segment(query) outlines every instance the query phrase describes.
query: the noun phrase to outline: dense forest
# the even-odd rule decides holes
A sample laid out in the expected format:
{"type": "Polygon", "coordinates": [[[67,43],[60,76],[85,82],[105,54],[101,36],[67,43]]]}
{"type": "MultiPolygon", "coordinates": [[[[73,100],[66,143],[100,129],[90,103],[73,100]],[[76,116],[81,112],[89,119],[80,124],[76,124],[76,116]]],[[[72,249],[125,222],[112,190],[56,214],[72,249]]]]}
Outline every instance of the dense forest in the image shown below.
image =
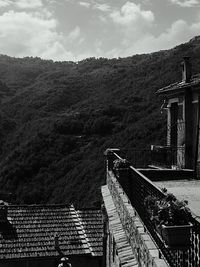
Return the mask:
{"type": "Polygon", "coordinates": [[[77,62],[56,62],[29,57],[21,59],[0,55],[0,99],[1,103],[0,114],[0,177],[1,193],[9,192],[13,193],[13,203],[29,204],[40,203],[73,203],[79,207],[91,207],[100,205],[100,188],[105,180],[105,166],[103,151],[109,147],[121,148],[130,160],[134,158],[134,150],[149,149],[151,144],[164,144],[166,135],[165,128],[166,116],[160,112],[162,100],[154,93],[160,88],[173,82],[181,80],[181,70],[180,66],[183,56],[192,56],[193,73],[200,73],[200,38],[196,37],[187,43],[179,45],[173,49],[150,54],[136,55],[131,57],[114,59],[98,58],[100,59],[90,58],[77,62]]]}

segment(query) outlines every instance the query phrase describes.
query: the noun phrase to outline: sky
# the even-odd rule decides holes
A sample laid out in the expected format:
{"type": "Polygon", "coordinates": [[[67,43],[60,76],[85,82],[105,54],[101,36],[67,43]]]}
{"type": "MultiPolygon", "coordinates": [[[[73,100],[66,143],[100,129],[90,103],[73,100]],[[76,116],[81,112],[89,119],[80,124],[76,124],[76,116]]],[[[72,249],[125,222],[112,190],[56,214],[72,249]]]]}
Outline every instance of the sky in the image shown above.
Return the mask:
{"type": "Polygon", "coordinates": [[[15,57],[36,56],[45,59],[51,59],[55,61],[78,61],[88,57],[103,57],[114,58],[130,56],[135,54],[148,53],[160,50],[172,48],[177,45],[188,41],[195,36],[200,35],[200,0],[0,0],[0,54],[4,54],[15,57]]]}

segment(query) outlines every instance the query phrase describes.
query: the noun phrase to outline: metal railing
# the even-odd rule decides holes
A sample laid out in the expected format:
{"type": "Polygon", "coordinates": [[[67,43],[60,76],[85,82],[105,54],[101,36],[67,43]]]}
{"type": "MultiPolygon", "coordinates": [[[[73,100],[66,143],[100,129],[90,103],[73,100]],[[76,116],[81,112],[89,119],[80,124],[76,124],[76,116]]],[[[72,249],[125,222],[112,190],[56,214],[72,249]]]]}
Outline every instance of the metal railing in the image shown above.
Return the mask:
{"type": "MultiPolygon", "coordinates": [[[[157,232],[154,225],[147,214],[147,211],[144,202],[145,197],[150,195],[158,198],[162,198],[165,194],[157,187],[147,178],[137,170],[131,166],[129,175],[130,175],[129,179],[126,179],[126,181],[130,190],[126,193],[132,205],[135,209],[143,222],[145,226],[157,245],[157,246],[168,263],[170,267],[200,267],[200,223],[194,216],[192,219],[192,223],[193,225],[191,239],[191,244],[190,248],[186,250],[182,250],[178,249],[176,250],[166,247],[164,243],[157,232]]],[[[120,158],[118,153],[110,151],[107,155],[107,166],[108,170],[113,170],[113,161],[120,158]]]]}
{"type": "Polygon", "coordinates": [[[150,148],[146,148],[148,149],[138,149],[120,150],[122,156],[127,158],[131,163],[132,164],[137,168],[145,168],[151,165],[151,152],[150,148]]]}
{"type": "Polygon", "coordinates": [[[183,169],[185,166],[185,147],[178,147],[162,146],[158,146],[152,145],[151,148],[147,149],[140,149],[120,150],[120,153],[122,157],[126,157],[131,163],[135,168],[147,168],[151,165],[153,165],[157,167],[166,168],[172,168],[183,169]]]}
{"type": "Polygon", "coordinates": [[[184,168],[185,164],[185,147],[179,147],[161,146],[152,146],[151,155],[151,164],[159,167],[172,168],[173,166],[178,168],[180,169],[184,168]]]}

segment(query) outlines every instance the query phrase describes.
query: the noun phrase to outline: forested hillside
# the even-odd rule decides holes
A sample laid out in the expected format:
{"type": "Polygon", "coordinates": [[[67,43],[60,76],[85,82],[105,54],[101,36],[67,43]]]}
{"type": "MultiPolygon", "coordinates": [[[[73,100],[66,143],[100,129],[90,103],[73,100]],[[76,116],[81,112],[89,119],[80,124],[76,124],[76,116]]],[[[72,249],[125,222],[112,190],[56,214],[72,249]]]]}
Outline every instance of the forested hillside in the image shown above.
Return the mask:
{"type": "Polygon", "coordinates": [[[32,58],[17,59],[6,56],[0,56],[0,99],[1,103],[0,114],[0,178],[1,192],[13,192],[15,203],[67,203],[72,202],[77,206],[85,207],[98,206],[100,202],[100,187],[104,181],[105,175],[103,152],[107,147],[118,147],[126,150],[130,159],[134,149],[148,149],[151,144],[163,144],[165,140],[165,114],[161,114],[160,109],[162,102],[155,94],[156,90],[182,78],[180,66],[183,56],[192,56],[193,73],[200,73],[200,41],[198,37],[194,39],[171,50],[119,59],[91,58],[76,63],[72,62],[56,62],[32,58]]]}

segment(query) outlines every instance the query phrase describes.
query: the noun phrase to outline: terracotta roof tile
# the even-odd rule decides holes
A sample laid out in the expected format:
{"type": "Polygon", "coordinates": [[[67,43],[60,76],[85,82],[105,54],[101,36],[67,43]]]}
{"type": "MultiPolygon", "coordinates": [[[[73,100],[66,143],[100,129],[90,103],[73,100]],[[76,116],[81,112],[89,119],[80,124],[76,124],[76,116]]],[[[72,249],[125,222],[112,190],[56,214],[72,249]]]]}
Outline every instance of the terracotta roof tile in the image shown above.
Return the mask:
{"type": "Polygon", "coordinates": [[[102,242],[102,236],[103,228],[102,219],[102,215],[101,211],[97,210],[86,210],[82,211],[78,211],[78,214],[85,231],[88,241],[90,245],[92,254],[96,256],[98,256],[102,255],[103,251],[102,242]]]}
{"type": "Polygon", "coordinates": [[[73,206],[57,205],[42,206],[34,205],[32,206],[8,206],[8,219],[6,223],[0,223],[0,259],[7,259],[31,257],[35,257],[58,256],[59,254],[55,247],[55,235],[58,235],[58,240],[59,248],[63,254],[67,255],[88,254],[95,256],[102,256],[102,232],[101,211],[88,210],[80,211],[76,211],[73,206]]]}
{"type": "Polygon", "coordinates": [[[169,85],[160,89],[155,93],[159,94],[166,93],[170,91],[174,91],[182,89],[193,86],[199,85],[200,83],[200,75],[195,75],[195,77],[194,75],[189,83],[184,82],[180,81],[182,82],[177,82],[169,85]]]}

